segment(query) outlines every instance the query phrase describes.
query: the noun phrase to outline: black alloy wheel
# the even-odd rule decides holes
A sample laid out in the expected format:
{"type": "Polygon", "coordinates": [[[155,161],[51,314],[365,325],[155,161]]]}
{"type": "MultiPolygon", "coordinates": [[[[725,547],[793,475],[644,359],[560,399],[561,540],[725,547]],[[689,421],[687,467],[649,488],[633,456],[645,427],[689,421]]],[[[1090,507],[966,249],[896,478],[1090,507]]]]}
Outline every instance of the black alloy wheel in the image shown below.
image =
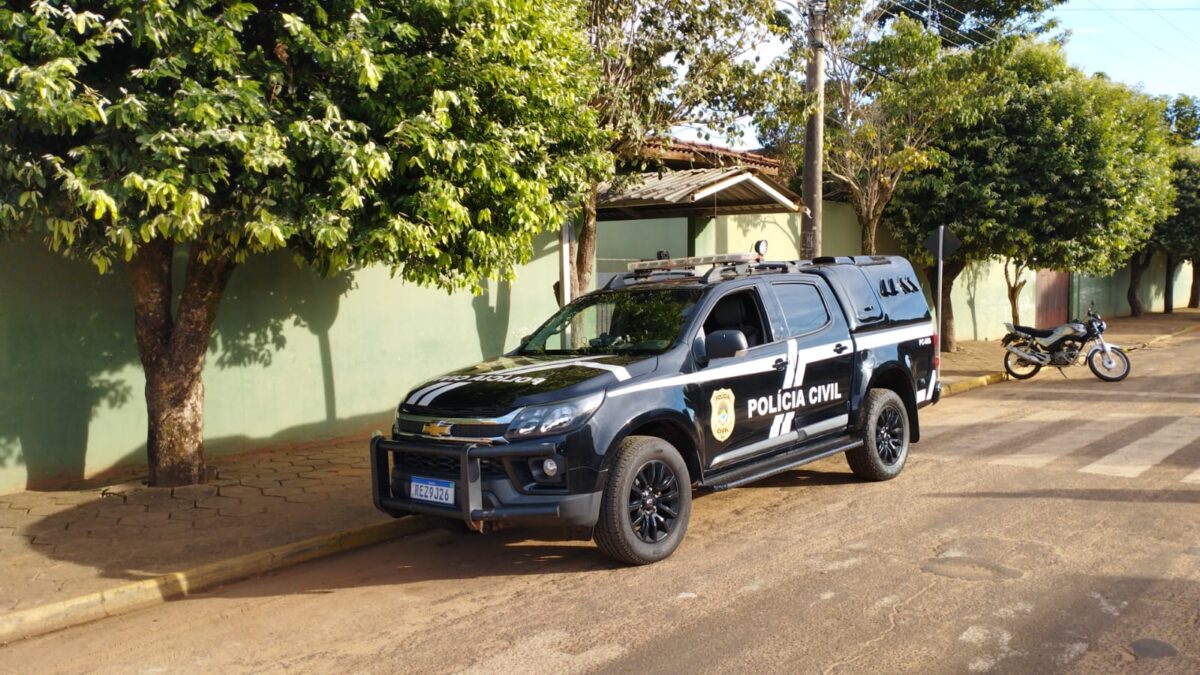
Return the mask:
{"type": "Polygon", "coordinates": [[[881,388],[873,388],[868,392],[862,412],[862,421],[858,432],[862,443],[846,452],[847,461],[854,474],[863,479],[875,481],[889,480],[899,475],[906,464],[910,440],[910,420],[904,399],[894,391],[881,388]]]}
{"type": "Polygon", "coordinates": [[[906,442],[906,432],[905,423],[902,417],[903,413],[894,406],[885,406],[880,410],[876,423],[876,451],[884,464],[888,466],[894,465],[900,458],[906,442]]]}
{"type": "Polygon", "coordinates": [[[643,465],[638,471],[630,488],[629,512],[632,527],[638,538],[647,543],[654,544],[661,542],[668,537],[679,515],[680,492],[677,479],[671,468],[662,461],[653,460],[643,465]]]}
{"type": "Polygon", "coordinates": [[[599,513],[593,536],[600,550],[611,558],[628,564],[643,565],[661,560],[671,555],[685,536],[691,511],[691,480],[687,464],[678,450],[665,440],[657,437],[632,435],[624,439],[612,451],[613,457],[602,494],[599,513]]]}

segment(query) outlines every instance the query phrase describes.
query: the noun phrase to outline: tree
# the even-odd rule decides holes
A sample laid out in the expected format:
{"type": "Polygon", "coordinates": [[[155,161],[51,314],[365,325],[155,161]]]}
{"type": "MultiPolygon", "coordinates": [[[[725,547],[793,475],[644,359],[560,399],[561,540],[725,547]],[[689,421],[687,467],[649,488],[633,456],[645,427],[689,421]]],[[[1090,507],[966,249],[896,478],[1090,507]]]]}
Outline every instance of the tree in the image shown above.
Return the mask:
{"type": "MultiPolygon", "coordinates": [[[[1113,271],[1146,241],[1152,228],[1168,211],[1171,198],[1167,170],[1167,150],[1157,102],[1118,84],[1086,76],[1070,67],[1056,45],[1027,43],[1018,46],[999,66],[990,82],[973,99],[974,113],[944,136],[938,149],[944,154],[938,165],[911,176],[898,192],[886,218],[906,252],[919,260],[930,260],[922,244],[928,233],[945,223],[964,243],[947,269],[943,285],[946,307],[955,275],[969,263],[1004,256],[1015,322],[1022,270],[1033,265],[1101,274],[1113,271]]],[[[943,349],[954,350],[953,314],[946,313],[942,339],[943,349]]]]}
{"type": "Polygon", "coordinates": [[[879,18],[880,23],[885,23],[901,16],[911,17],[941,37],[946,47],[964,47],[989,43],[1001,36],[1029,33],[1037,29],[1036,22],[1048,9],[1061,4],[1063,0],[1025,0],[1021,2],[1011,2],[1007,0],[958,0],[952,5],[945,2],[931,2],[927,0],[895,0],[881,4],[886,10],[879,18]]]}
{"type": "Polygon", "coordinates": [[[285,248],[326,275],[365,264],[388,264],[405,280],[449,289],[478,287],[484,277],[511,277],[516,266],[529,259],[534,235],[567,219],[584,185],[604,170],[605,160],[590,103],[593,93],[576,5],[567,0],[361,2],[302,0],[282,11],[278,3],[205,0],[110,0],[81,8],[63,2],[35,1],[25,9],[0,8],[0,229],[5,236],[41,236],[54,251],[90,261],[101,273],[124,261],[134,302],[134,334],[146,376],[147,444],[151,485],[178,485],[204,480],[201,373],[218,305],[231,274],[250,256],[285,248]],[[182,289],[173,286],[173,267],[184,265],[182,289]]]}
{"type": "MultiPolygon", "coordinates": [[[[674,127],[689,125],[737,135],[736,121],[770,99],[770,71],[759,71],[753,53],[769,34],[776,17],[773,0],[591,0],[586,29],[600,74],[599,89],[591,105],[599,114],[600,127],[611,134],[610,151],[619,163],[636,166],[641,162],[640,151],[647,140],[668,135],[674,127]]],[[[597,184],[593,184],[585,199],[573,264],[572,297],[588,291],[593,283],[596,242],[596,212],[597,184]]]]}
{"type": "Polygon", "coordinates": [[[1174,275],[1182,261],[1190,260],[1194,268],[1188,307],[1194,307],[1200,305],[1200,236],[1200,147],[1185,146],[1176,148],[1172,169],[1172,183],[1175,193],[1174,212],[1156,227],[1154,238],[1155,245],[1167,254],[1165,313],[1173,312],[1174,275]]]}
{"type": "MultiPolygon", "coordinates": [[[[854,207],[862,232],[863,252],[876,253],[876,238],[880,217],[906,173],[932,166],[937,160],[936,141],[944,126],[962,111],[972,92],[986,80],[989,55],[986,51],[945,50],[939,37],[908,16],[892,21],[881,36],[875,24],[882,6],[865,8],[862,3],[853,1],[831,6],[826,95],[825,180],[854,207]]],[[[757,120],[760,135],[768,139],[771,146],[788,154],[788,165],[801,165],[804,129],[809,110],[806,102],[787,104],[777,104],[757,120]]],[[[790,50],[803,53],[806,47],[797,39],[790,50]]],[[[783,62],[802,66],[804,60],[795,56],[783,62]]],[[[799,69],[790,79],[801,78],[799,69]]]]}
{"type": "Polygon", "coordinates": [[[1188,95],[1181,94],[1169,101],[1166,107],[1165,116],[1175,142],[1182,145],[1192,145],[1200,142],[1200,100],[1188,95]]]}

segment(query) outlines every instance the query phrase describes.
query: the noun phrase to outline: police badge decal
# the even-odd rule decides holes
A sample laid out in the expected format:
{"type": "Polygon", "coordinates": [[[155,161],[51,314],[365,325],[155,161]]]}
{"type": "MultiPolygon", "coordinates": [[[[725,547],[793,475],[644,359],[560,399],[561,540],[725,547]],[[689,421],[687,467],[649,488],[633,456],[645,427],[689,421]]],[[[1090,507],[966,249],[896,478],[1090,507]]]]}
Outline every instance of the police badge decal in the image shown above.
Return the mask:
{"type": "Polygon", "coordinates": [[[733,392],[726,387],[713,392],[710,402],[711,406],[711,430],[715,439],[722,442],[728,439],[734,430],[735,422],[735,398],[733,392]]]}

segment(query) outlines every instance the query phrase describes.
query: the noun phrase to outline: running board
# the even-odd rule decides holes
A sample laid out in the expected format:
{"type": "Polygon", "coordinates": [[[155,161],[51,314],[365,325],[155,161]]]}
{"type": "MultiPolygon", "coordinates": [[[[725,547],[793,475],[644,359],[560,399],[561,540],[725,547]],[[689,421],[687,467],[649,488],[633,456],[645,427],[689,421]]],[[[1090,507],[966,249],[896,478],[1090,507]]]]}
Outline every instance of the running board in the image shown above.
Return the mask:
{"type": "Polygon", "coordinates": [[[860,447],[862,443],[861,439],[848,435],[841,435],[813,445],[796,448],[780,454],[770,456],[757,462],[711,475],[705,478],[700,485],[715,491],[720,491],[740,486],[790,470],[799,466],[860,447]]]}

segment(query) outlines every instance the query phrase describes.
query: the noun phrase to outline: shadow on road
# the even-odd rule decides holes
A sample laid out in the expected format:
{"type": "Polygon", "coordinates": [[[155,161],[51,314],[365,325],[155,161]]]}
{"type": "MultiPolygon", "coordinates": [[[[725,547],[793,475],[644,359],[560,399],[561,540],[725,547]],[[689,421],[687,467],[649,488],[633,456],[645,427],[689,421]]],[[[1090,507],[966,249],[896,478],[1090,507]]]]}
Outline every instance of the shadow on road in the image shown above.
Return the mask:
{"type": "Polygon", "coordinates": [[[1004,499],[1049,499],[1141,503],[1180,503],[1185,504],[1200,503],[1200,490],[1123,489],[1048,489],[1008,492],[959,492],[930,494],[929,497],[954,499],[963,498],[1004,499]]]}

